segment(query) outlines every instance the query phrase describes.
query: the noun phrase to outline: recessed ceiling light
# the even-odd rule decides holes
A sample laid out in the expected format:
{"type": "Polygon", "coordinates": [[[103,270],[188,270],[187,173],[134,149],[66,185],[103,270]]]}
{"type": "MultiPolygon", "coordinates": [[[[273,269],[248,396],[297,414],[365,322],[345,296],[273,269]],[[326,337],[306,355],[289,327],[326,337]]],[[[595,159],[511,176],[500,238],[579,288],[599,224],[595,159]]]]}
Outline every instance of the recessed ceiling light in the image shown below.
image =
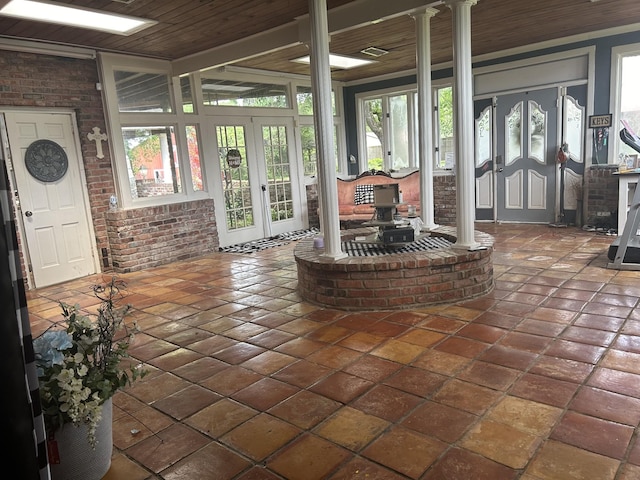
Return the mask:
{"type": "MultiPolygon", "coordinates": [[[[375,62],[373,60],[365,59],[361,59],[342,55],[334,54],[329,54],[329,60],[330,66],[334,68],[345,69],[349,69],[373,63],[375,62]]],[[[293,62],[309,64],[310,62],[310,56],[308,55],[303,57],[302,57],[291,60],[293,62]]]]}
{"type": "Polygon", "coordinates": [[[94,30],[123,35],[130,35],[157,23],[151,20],[103,12],[98,10],[70,6],[63,4],[45,1],[23,0],[10,0],[0,11],[0,15],[28,20],[45,22],[94,30]]]}

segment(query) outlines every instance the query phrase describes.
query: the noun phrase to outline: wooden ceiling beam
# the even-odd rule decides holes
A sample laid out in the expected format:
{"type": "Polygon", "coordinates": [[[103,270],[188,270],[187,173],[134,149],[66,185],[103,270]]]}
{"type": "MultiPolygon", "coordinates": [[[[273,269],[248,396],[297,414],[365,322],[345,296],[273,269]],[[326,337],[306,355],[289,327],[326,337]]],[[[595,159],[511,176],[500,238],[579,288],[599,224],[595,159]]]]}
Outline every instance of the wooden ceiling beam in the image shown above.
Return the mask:
{"type": "MultiPolygon", "coordinates": [[[[178,59],[171,62],[173,75],[180,75],[205,69],[219,67],[240,61],[263,55],[299,44],[308,42],[310,31],[308,15],[304,15],[293,21],[276,28],[233,42],[178,59]]],[[[441,5],[443,1],[436,1],[425,4],[424,0],[403,0],[403,2],[391,2],[387,0],[357,0],[333,9],[328,12],[329,34],[340,33],[374,23],[400,16],[418,12],[430,7],[441,5]],[[398,3],[401,4],[402,9],[398,11],[398,3]]]]}

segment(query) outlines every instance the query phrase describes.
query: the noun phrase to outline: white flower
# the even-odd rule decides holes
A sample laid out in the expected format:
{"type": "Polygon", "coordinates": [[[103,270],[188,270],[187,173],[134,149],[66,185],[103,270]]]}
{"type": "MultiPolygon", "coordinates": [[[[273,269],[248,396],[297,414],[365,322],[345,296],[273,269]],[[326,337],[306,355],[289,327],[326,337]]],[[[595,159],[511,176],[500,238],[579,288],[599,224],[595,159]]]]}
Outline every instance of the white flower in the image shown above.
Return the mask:
{"type": "Polygon", "coordinates": [[[128,356],[127,347],[133,333],[125,326],[124,319],[129,310],[129,306],[118,307],[115,302],[119,294],[120,283],[114,279],[106,288],[94,287],[95,294],[102,302],[95,320],[80,313],[79,306],[61,305],[67,325],[66,330],[48,331],[33,341],[40,386],[41,397],[47,430],[52,433],[64,423],[85,424],[88,428],[88,442],[95,447],[95,430],[101,418],[102,405],[124,384],[144,375],[144,370],[133,368],[122,369],[119,361],[128,356]],[[125,338],[117,343],[114,338],[125,338]],[[122,329],[124,334],[118,335],[122,329]]]}

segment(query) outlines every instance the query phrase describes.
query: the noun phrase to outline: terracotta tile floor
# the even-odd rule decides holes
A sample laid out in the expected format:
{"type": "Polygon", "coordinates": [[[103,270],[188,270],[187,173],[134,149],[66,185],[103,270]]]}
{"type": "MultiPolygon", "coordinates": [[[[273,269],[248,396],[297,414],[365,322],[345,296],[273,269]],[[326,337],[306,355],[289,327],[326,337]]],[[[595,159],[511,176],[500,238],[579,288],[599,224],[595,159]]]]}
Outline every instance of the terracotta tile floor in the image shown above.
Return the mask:
{"type": "MultiPolygon", "coordinates": [[[[572,228],[551,228],[547,226],[478,224],[477,228],[495,235],[495,290],[488,295],[467,301],[408,311],[351,313],[319,308],[301,301],[296,292],[296,266],[292,253],[295,243],[253,254],[219,253],[123,276],[140,330],[131,349],[132,356],[146,363],[150,375],[114,397],[114,456],[107,480],[343,479],[554,480],[640,479],[640,443],[637,432],[640,416],[640,272],[606,269],[606,252],[613,238],[572,228]]],[[[90,312],[96,305],[90,287],[109,275],[101,275],[27,293],[34,337],[61,317],[56,302],[78,303],[90,312]]]]}

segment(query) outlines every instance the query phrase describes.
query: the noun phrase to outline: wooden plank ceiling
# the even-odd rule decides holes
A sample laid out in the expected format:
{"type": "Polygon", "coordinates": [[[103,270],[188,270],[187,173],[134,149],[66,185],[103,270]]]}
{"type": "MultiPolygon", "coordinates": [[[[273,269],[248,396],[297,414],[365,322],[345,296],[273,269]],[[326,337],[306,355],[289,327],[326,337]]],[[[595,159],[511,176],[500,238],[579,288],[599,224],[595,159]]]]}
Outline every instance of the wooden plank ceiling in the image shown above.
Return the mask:
{"type": "MultiPolygon", "coordinates": [[[[0,17],[0,36],[87,47],[100,51],[117,52],[171,60],[176,60],[247,38],[294,21],[308,13],[308,0],[135,0],[128,2],[109,0],[68,0],[63,3],[156,20],[159,24],[131,36],[112,35],[88,30],[0,17]]],[[[472,8],[472,51],[474,56],[485,55],[569,36],[640,24],[640,0],[535,0],[479,0],[472,8]]],[[[387,50],[388,54],[376,58],[374,64],[349,70],[333,70],[334,80],[355,81],[415,69],[415,26],[413,18],[406,14],[372,24],[357,27],[331,35],[330,52],[364,58],[371,58],[359,52],[363,49],[373,46],[387,50]]],[[[306,46],[299,44],[233,63],[239,66],[299,74],[309,74],[309,67],[289,61],[308,53],[306,46]]],[[[437,5],[439,13],[431,19],[432,64],[445,64],[452,59],[452,14],[445,5],[437,5]]],[[[367,0],[327,0],[329,10],[352,4],[367,8],[367,0]]],[[[403,1],[392,2],[401,9],[403,1]]]]}

